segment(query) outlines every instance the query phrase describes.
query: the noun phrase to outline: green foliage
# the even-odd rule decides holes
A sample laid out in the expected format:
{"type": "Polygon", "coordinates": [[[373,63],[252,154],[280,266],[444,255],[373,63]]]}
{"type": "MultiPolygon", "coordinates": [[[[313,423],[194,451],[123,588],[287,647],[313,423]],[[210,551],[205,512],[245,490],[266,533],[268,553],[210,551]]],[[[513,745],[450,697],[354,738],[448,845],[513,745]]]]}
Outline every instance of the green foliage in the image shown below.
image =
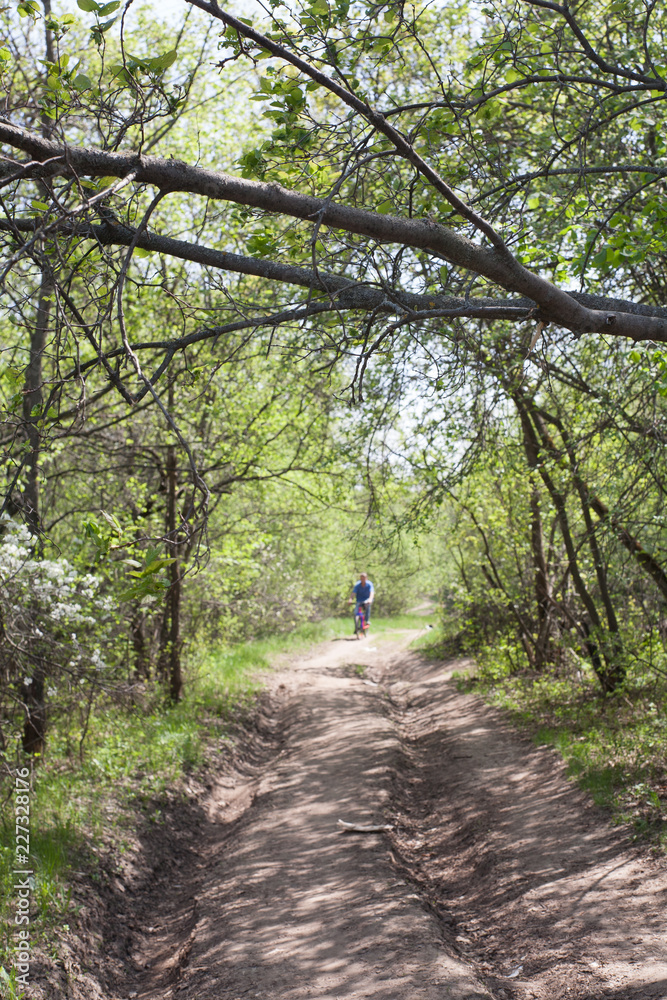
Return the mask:
{"type": "Polygon", "coordinates": [[[378,616],[374,610],[371,623],[372,633],[375,635],[382,635],[388,632],[404,631],[411,631],[417,629],[426,629],[435,622],[435,615],[430,613],[425,614],[416,612],[400,613],[388,617],[378,616]]]}
{"type": "Polygon", "coordinates": [[[657,391],[663,397],[667,396],[667,354],[664,350],[655,348],[642,351],[635,349],[630,352],[629,359],[633,364],[637,366],[642,375],[657,391]]]}
{"type": "Polygon", "coordinates": [[[10,967],[9,972],[0,964],[0,996],[5,1000],[23,1000],[26,996],[24,989],[18,982],[18,973],[15,967],[10,967]]]}
{"type": "Polygon", "coordinates": [[[152,547],[147,550],[142,563],[135,560],[125,560],[126,564],[132,567],[128,575],[134,581],[120,596],[122,601],[130,601],[134,599],[142,600],[147,597],[152,597],[162,594],[169,586],[168,580],[161,576],[162,570],[176,561],[175,557],[163,557],[159,548],[152,547]]]}
{"type": "MultiPolygon", "coordinates": [[[[31,928],[37,937],[50,935],[53,930],[75,915],[72,892],[67,880],[69,865],[81,847],[81,833],[73,828],[70,822],[64,823],[51,811],[52,803],[48,792],[35,791],[31,796],[30,860],[34,875],[30,877],[31,895],[31,928]],[[38,806],[47,808],[45,814],[35,811],[38,806]]],[[[16,882],[15,865],[15,836],[14,817],[5,810],[0,832],[0,951],[8,965],[17,946],[14,921],[16,894],[14,887],[16,882]]],[[[0,977],[0,996],[10,998],[15,995],[11,991],[17,984],[10,978],[0,977]]]]}

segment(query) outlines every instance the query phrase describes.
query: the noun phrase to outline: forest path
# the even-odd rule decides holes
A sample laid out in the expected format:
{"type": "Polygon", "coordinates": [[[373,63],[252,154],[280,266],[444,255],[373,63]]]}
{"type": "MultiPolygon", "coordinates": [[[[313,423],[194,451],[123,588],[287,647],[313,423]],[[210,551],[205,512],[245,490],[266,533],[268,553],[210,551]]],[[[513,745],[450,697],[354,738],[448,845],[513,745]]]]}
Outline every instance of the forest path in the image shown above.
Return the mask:
{"type": "Polygon", "coordinates": [[[267,1000],[479,1000],[490,997],[667,1000],[666,868],[629,849],[620,832],[610,829],[566,779],[554,753],[533,748],[476,698],[457,692],[447,670],[406,651],[415,631],[360,642],[337,640],[287,664],[270,678],[269,715],[258,732],[257,752],[216,782],[207,804],[208,818],[180,871],[176,893],[173,874],[164,871],[142,903],[151,925],[136,939],[133,956],[137,973],[122,995],[148,1000],[239,1000],[255,996],[267,1000]],[[396,825],[391,833],[340,834],[337,821],[396,825]]]}

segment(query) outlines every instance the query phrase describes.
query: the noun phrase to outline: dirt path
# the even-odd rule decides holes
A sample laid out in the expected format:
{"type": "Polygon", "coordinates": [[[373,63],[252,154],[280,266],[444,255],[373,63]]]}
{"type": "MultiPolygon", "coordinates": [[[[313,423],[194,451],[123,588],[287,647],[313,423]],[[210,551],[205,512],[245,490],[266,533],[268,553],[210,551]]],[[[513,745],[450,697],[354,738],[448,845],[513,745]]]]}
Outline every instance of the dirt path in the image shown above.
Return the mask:
{"type": "Polygon", "coordinates": [[[458,693],[442,671],[406,651],[413,632],[382,641],[333,642],[272,676],[271,714],[258,736],[254,757],[216,782],[207,804],[208,816],[174,868],[155,871],[154,888],[143,894],[133,919],[144,928],[132,940],[133,973],[113,995],[155,1000],[237,1000],[255,996],[268,1000],[354,1000],[471,1000],[491,997],[667,1000],[666,868],[627,848],[621,833],[608,828],[564,777],[554,755],[528,745],[475,698],[458,693]],[[392,833],[340,834],[338,819],[356,823],[394,823],[392,833]]]}
{"type": "Polygon", "coordinates": [[[522,739],[500,715],[474,697],[460,694],[449,678],[460,662],[445,669],[413,657],[403,658],[400,677],[388,686],[403,736],[405,766],[399,769],[397,796],[398,837],[405,861],[421,885],[456,922],[458,945],[485,977],[494,994],[522,998],[596,1000],[667,1000],[667,865],[629,847],[628,831],[612,827],[567,778],[558,755],[522,739]]]}

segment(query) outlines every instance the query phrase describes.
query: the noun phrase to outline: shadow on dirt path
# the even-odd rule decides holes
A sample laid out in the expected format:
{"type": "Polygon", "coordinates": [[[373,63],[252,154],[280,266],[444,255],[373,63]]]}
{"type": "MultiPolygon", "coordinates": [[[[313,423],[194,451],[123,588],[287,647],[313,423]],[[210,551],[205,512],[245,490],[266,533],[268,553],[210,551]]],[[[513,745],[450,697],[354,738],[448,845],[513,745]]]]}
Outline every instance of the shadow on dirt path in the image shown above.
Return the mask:
{"type": "MultiPolygon", "coordinates": [[[[370,679],[386,659],[386,653],[369,643],[333,643],[275,675],[272,686],[279,697],[273,759],[266,759],[262,774],[226,776],[214,790],[209,805],[212,828],[202,840],[202,859],[193,881],[195,899],[159,919],[157,898],[151,932],[142,937],[134,954],[138,974],[124,988],[142,998],[172,997],[224,1000],[247,997],[281,1000],[357,998],[380,1000],[481,1000],[489,995],[468,967],[444,946],[441,925],[404,878],[397,875],[386,834],[340,834],[338,819],[356,823],[383,823],[390,806],[389,793],[400,749],[396,729],[385,710],[383,690],[370,679]],[[238,798],[246,804],[239,816],[238,798]]],[[[406,643],[393,641],[390,652],[406,643]]]]}
{"type": "Polygon", "coordinates": [[[627,830],[613,828],[567,777],[556,753],[523,739],[501,715],[472,696],[458,692],[450,677],[454,668],[465,669],[465,660],[444,667],[410,654],[401,660],[400,669],[387,680],[395,720],[403,738],[403,763],[398,772],[395,796],[396,848],[406,866],[441,910],[457,922],[457,943],[498,995],[547,999],[565,997],[583,1000],[667,1000],[667,944],[665,938],[667,887],[666,865],[628,847],[627,830]]]}
{"type": "Polygon", "coordinates": [[[129,975],[119,980],[109,998],[209,1000],[299,1000],[310,997],[320,1000],[480,1000],[491,997],[593,1000],[667,1000],[667,949],[664,939],[666,877],[664,868],[628,848],[623,832],[610,828],[565,777],[555,754],[533,747],[476,698],[459,693],[446,670],[406,651],[414,631],[375,642],[332,642],[276,672],[243,755],[212,787],[203,813],[196,803],[181,816],[179,846],[135,897],[129,975]],[[337,821],[394,825],[390,833],[340,834],[337,821]],[[199,818],[187,835],[187,817],[199,818]]]}

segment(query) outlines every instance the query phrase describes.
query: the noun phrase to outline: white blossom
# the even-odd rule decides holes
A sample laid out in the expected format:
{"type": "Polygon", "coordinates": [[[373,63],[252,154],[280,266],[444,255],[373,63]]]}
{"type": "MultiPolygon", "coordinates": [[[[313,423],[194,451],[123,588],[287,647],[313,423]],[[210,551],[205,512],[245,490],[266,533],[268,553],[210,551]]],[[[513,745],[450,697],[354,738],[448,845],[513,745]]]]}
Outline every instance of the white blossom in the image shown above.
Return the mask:
{"type": "MultiPolygon", "coordinates": [[[[31,641],[41,640],[40,649],[47,641],[55,650],[70,638],[79,655],[68,663],[69,668],[91,666],[96,669],[107,668],[99,645],[89,652],[88,637],[93,630],[99,639],[99,624],[108,619],[115,606],[112,597],[100,595],[101,580],[89,573],[80,574],[66,559],[34,559],[32,552],[32,539],[27,527],[5,516],[0,516],[0,596],[5,612],[5,632],[29,655],[31,641]]],[[[66,656],[58,654],[55,660],[66,661],[66,656]]],[[[25,677],[24,684],[32,684],[32,678],[25,677]]]]}

